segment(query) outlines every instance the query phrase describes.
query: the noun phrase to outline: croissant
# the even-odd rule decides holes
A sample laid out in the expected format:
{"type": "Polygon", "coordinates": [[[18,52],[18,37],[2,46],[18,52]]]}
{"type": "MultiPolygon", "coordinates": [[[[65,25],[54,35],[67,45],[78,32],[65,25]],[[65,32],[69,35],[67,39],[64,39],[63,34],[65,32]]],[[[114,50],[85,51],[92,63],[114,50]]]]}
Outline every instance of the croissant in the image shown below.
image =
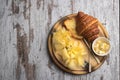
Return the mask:
{"type": "Polygon", "coordinates": [[[99,35],[99,31],[100,32],[98,28],[98,20],[95,18],[87,14],[85,14],[82,12],[78,12],[77,19],[77,24],[76,22],[77,25],[76,30],[79,36],[80,35],[81,35],[90,42],[91,42],[96,39],[99,35]]]}

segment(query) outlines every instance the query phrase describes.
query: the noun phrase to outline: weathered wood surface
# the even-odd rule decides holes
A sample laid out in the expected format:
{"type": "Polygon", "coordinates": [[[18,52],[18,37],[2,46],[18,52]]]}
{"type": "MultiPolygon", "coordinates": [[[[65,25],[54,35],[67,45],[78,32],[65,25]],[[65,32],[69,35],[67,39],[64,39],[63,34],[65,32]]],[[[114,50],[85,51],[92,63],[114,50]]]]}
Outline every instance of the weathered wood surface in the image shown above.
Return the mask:
{"type": "Polygon", "coordinates": [[[119,0],[66,0],[0,0],[0,80],[119,80],[119,66],[120,68],[119,59],[120,56],[119,53],[119,11],[118,13],[119,0]],[[83,11],[96,17],[105,25],[110,35],[111,45],[112,45],[112,49],[108,58],[102,66],[97,70],[96,71],[86,75],[74,75],[64,72],[57,67],[53,62],[50,56],[49,55],[47,47],[47,40],[48,34],[56,21],[62,17],[72,13],[76,13],[80,10],[80,11],[83,11]]]}

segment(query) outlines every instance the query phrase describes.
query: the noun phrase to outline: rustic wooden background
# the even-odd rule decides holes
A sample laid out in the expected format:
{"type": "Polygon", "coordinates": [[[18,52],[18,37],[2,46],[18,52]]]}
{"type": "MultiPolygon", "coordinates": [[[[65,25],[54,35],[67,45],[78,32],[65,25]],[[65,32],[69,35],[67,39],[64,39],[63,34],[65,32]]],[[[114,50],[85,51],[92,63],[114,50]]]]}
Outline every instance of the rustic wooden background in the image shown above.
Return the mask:
{"type": "Polygon", "coordinates": [[[119,70],[120,64],[119,60],[120,56],[119,51],[119,11],[119,4],[119,0],[0,0],[0,80],[119,80],[119,70]],[[74,75],[64,72],[57,67],[53,62],[49,55],[49,53],[47,47],[47,40],[48,34],[56,21],[60,19],[62,17],[72,13],[76,13],[79,11],[83,11],[98,18],[106,27],[109,33],[112,47],[112,49],[108,58],[100,68],[94,72],[91,73],[86,75],[74,75]]]}

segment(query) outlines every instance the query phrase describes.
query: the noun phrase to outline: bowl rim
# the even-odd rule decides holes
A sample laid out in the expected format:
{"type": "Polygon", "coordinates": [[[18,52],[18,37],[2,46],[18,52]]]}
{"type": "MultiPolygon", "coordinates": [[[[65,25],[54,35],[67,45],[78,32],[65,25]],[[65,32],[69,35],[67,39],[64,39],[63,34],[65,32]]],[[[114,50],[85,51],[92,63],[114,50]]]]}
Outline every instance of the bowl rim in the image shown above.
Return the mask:
{"type": "Polygon", "coordinates": [[[109,54],[111,50],[111,44],[109,39],[105,37],[99,37],[95,39],[92,43],[92,49],[95,54],[99,56],[105,56],[109,54]],[[95,52],[94,47],[95,44],[97,40],[101,40],[99,39],[103,39],[109,43],[110,47],[108,51],[104,54],[99,54],[95,52]]]}

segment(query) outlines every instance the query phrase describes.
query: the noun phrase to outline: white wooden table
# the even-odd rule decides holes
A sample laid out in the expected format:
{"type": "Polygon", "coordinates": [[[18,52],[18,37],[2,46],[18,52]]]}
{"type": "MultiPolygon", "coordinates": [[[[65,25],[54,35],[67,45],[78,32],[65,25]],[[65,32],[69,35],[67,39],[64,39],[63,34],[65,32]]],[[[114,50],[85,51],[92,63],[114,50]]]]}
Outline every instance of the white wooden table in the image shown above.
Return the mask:
{"type": "Polygon", "coordinates": [[[0,80],[119,80],[119,70],[120,64],[119,60],[120,56],[119,51],[119,12],[118,13],[119,0],[0,0],[0,80]],[[53,26],[57,20],[58,20],[62,17],[72,13],[77,13],[78,11],[82,11],[89,14],[94,16],[100,20],[106,27],[109,33],[112,47],[112,49],[108,58],[101,67],[97,70],[89,74],[85,75],[73,75],[65,72],[58,68],[54,63],[49,55],[49,53],[47,47],[47,38],[50,31],[53,26]]]}

